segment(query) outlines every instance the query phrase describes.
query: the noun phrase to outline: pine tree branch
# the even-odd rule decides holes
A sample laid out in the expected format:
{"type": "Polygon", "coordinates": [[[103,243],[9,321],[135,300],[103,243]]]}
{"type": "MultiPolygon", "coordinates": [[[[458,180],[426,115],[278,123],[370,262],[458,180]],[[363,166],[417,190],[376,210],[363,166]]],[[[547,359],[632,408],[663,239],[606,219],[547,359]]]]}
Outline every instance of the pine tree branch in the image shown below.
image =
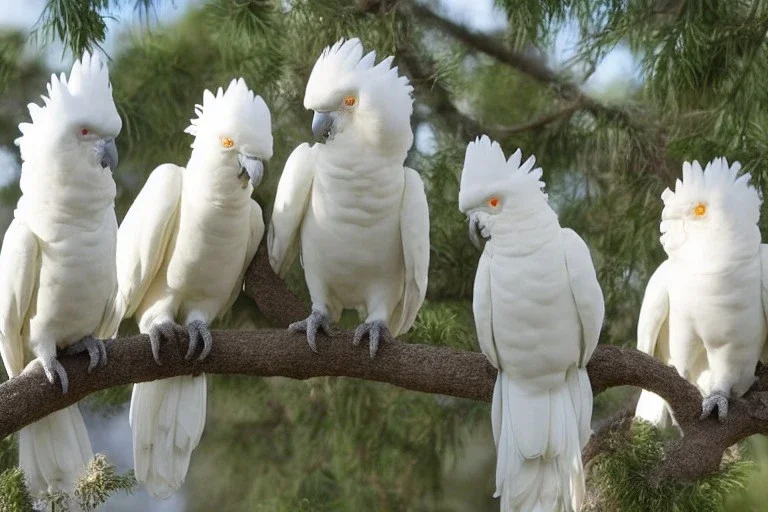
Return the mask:
{"type": "Polygon", "coordinates": [[[584,92],[577,83],[567,80],[547,66],[541,59],[510,50],[501,42],[494,38],[484,34],[474,32],[459,24],[440,16],[427,7],[416,2],[411,2],[400,7],[404,12],[456,39],[468,47],[492,57],[501,63],[527,76],[543,85],[551,87],[561,99],[577,105],[597,118],[601,118],[639,134],[643,134],[648,143],[660,148],[653,164],[647,167],[666,182],[671,182],[677,177],[677,173],[672,167],[666,155],[666,141],[662,127],[658,123],[650,122],[645,115],[630,108],[618,105],[604,104],[584,92]]]}
{"type": "MultiPolygon", "coordinates": [[[[60,361],[68,373],[70,388],[65,396],[58,386],[49,384],[39,366],[31,366],[19,376],[0,385],[0,439],[53,412],[74,404],[88,395],[111,387],[183,375],[205,373],[249,375],[262,377],[277,376],[301,379],[323,376],[341,376],[387,383],[410,390],[490,402],[497,372],[480,353],[414,343],[383,343],[376,358],[371,360],[365,347],[353,347],[351,331],[337,331],[331,341],[321,336],[318,355],[310,351],[303,335],[282,330],[264,329],[255,331],[214,331],[214,344],[210,356],[203,362],[185,360],[187,340],[163,344],[160,354],[162,365],[155,364],[146,334],[124,338],[108,343],[108,365],[87,375],[87,355],[62,357],[60,361]]],[[[666,456],[650,477],[654,483],[668,479],[697,480],[717,472],[724,451],[740,440],[757,433],[768,433],[768,368],[758,367],[758,382],[745,397],[731,401],[727,418],[721,423],[714,417],[699,421],[701,396],[697,388],[680,377],[674,368],[636,350],[599,344],[587,367],[594,394],[616,386],[636,386],[657,393],[669,403],[685,435],[667,445],[666,456]]],[[[275,324],[283,324],[307,313],[304,307],[271,272],[262,247],[248,271],[247,293],[260,293],[254,297],[258,306],[275,324]],[[273,287],[267,290],[253,279],[263,279],[273,287]]]]}
{"type": "Polygon", "coordinates": [[[574,113],[583,108],[580,102],[577,101],[564,108],[545,114],[528,122],[515,125],[497,125],[492,128],[494,132],[509,134],[517,133],[540,128],[560,119],[569,119],[574,113]]]}

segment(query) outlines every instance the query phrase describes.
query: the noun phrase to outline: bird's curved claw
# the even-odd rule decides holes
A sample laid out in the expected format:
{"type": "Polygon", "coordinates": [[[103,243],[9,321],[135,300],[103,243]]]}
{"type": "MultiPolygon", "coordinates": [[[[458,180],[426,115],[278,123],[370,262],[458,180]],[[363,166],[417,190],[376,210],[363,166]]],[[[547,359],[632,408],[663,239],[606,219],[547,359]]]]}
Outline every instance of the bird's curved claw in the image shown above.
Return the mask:
{"type": "Polygon", "coordinates": [[[41,365],[50,384],[55,384],[55,377],[58,376],[62,389],[63,394],[67,394],[69,386],[68,377],[65,369],[54,355],[46,358],[38,358],[38,360],[41,365]]]}
{"type": "Polygon", "coordinates": [[[713,411],[716,406],[718,410],[718,418],[721,422],[725,420],[728,410],[728,396],[723,391],[716,391],[703,399],[702,404],[702,414],[700,418],[702,420],[707,418],[713,411]]]}
{"type": "Polygon", "coordinates": [[[153,357],[158,365],[162,364],[159,357],[160,345],[162,341],[176,341],[179,336],[183,334],[183,329],[178,325],[169,321],[153,325],[149,330],[149,335],[153,357]]]}
{"type": "Polygon", "coordinates": [[[90,360],[87,372],[90,374],[97,366],[104,367],[107,363],[107,353],[104,340],[98,339],[91,335],[84,337],[79,341],[68,347],[62,352],[66,355],[74,355],[86,352],[88,353],[90,360]]]}
{"type": "Polygon", "coordinates": [[[203,321],[199,320],[194,320],[187,325],[187,329],[189,336],[189,347],[185,359],[190,360],[197,349],[198,345],[202,342],[203,346],[201,353],[197,359],[200,361],[204,360],[210,353],[213,342],[212,336],[207,324],[203,321]]]}
{"type": "Polygon", "coordinates": [[[370,357],[373,359],[377,353],[381,340],[388,342],[394,341],[386,322],[382,320],[373,320],[375,321],[366,322],[358,326],[355,331],[353,339],[353,345],[357,346],[361,343],[364,336],[368,333],[369,341],[369,345],[370,357]]]}
{"type": "Polygon", "coordinates": [[[330,318],[326,315],[318,311],[313,309],[309,317],[303,320],[289,324],[288,330],[295,332],[305,332],[308,344],[311,350],[316,353],[318,352],[316,340],[318,331],[323,331],[326,335],[331,336],[331,325],[330,318]]]}

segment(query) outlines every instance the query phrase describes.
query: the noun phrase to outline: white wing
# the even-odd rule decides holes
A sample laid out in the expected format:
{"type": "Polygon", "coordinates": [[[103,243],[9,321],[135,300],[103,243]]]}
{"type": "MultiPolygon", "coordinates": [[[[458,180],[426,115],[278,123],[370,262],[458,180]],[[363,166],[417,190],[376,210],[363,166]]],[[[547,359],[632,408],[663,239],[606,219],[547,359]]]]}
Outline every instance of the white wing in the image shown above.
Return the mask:
{"type": "MultiPolygon", "coordinates": [[[[98,339],[106,339],[116,337],[122,318],[119,314],[117,306],[117,293],[118,293],[116,279],[114,285],[111,297],[105,308],[104,314],[101,321],[94,334],[98,339]]],[[[116,242],[118,227],[114,210],[109,212],[112,217],[113,226],[111,235],[116,242]]],[[[109,255],[112,261],[116,261],[116,245],[112,245],[112,251],[109,255]]]]}
{"type": "Polygon", "coordinates": [[[280,277],[284,277],[290,268],[299,250],[301,226],[311,194],[314,175],[314,168],[312,150],[308,143],[304,143],[296,148],[289,157],[286,163],[278,185],[267,239],[270,263],[273,269],[280,277]]]}
{"type": "Polygon", "coordinates": [[[167,247],[174,228],[181,196],[183,168],[172,164],[165,164],[156,168],[152,173],[126,215],[118,231],[116,260],[117,264],[118,290],[117,306],[119,318],[127,318],[134,314],[163,261],[167,247]]]}
{"type": "MultiPolygon", "coordinates": [[[[637,337],[637,349],[645,353],[655,357],[668,364],[670,360],[669,349],[669,331],[668,326],[669,308],[668,283],[669,268],[668,261],[664,261],[656,270],[649,280],[645,292],[638,320],[637,337]]],[[[645,420],[660,428],[666,428],[673,420],[670,410],[664,400],[656,394],[643,390],[636,406],[635,416],[645,420]]]]}
{"type": "Polygon", "coordinates": [[[405,168],[405,184],[400,215],[400,223],[405,269],[405,284],[403,296],[392,315],[391,328],[394,336],[405,333],[413,324],[426,295],[430,252],[429,229],[429,211],[423,182],[417,172],[413,169],[405,168]]]}
{"type": "MultiPolygon", "coordinates": [[[[760,252],[761,262],[762,305],[766,320],[768,323],[768,244],[761,244],[760,252]]],[[[761,361],[768,362],[768,344],[766,344],[763,349],[761,361]]]]}
{"type": "Polygon", "coordinates": [[[0,255],[0,354],[9,377],[17,376],[24,369],[24,347],[22,332],[30,302],[37,286],[39,271],[39,250],[37,240],[33,233],[19,220],[14,220],[6,231],[0,255]]]}
{"type": "Polygon", "coordinates": [[[668,327],[669,301],[667,283],[669,268],[667,260],[658,267],[649,280],[645,292],[639,315],[637,335],[637,350],[661,359],[664,363],[669,363],[669,338],[668,327]]]}
{"type": "Polygon", "coordinates": [[[475,321],[477,336],[481,350],[490,362],[495,368],[500,369],[499,358],[496,347],[493,329],[491,278],[490,260],[484,252],[481,256],[477,268],[473,291],[473,313],[475,321]]]}
{"type": "Polygon", "coordinates": [[[582,328],[582,342],[580,367],[585,367],[597,345],[605,314],[604,297],[598,281],[595,270],[588,247],[578,234],[570,229],[564,228],[563,235],[567,270],[570,278],[571,288],[579,315],[582,328]]]}
{"type": "Polygon", "coordinates": [[[243,289],[245,274],[261,242],[265,229],[261,207],[257,202],[252,200],[251,203],[250,228],[249,239],[244,262],[241,272],[236,285],[227,303],[218,316],[220,316],[230,309],[243,289]]]}

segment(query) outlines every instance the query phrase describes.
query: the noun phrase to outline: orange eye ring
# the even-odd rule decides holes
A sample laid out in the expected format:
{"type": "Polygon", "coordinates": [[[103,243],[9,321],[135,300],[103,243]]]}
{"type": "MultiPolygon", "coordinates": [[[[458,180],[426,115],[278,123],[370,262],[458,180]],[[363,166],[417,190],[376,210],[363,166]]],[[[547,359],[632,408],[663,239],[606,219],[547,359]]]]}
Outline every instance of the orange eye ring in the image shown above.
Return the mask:
{"type": "Polygon", "coordinates": [[[356,104],[357,100],[354,96],[350,95],[350,96],[345,97],[343,102],[345,107],[354,107],[356,104]]]}
{"type": "Polygon", "coordinates": [[[499,205],[499,199],[496,197],[491,197],[487,202],[490,207],[495,208],[499,205]]]}
{"type": "Polygon", "coordinates": [[[229,148],[233,147],[234,143],[233,139],[229,137],[220,137],[220,142],[223,147],[229,149],[229,148]]]}
{"type": "Polygon", "coordinates": [[[706,214],[707,208],[705,204],[703,203],[699,203],[694,207],[693,212],[695,216],[700,217],[704,216],[706,214]]]}

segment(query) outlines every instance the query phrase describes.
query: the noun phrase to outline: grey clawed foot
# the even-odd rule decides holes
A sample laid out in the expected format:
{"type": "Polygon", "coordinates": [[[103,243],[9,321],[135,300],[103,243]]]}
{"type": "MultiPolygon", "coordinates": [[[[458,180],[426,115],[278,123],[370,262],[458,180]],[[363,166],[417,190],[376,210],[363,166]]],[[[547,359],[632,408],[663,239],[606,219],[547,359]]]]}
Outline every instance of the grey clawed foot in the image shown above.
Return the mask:
{"type": "Polygon", "coordinates": [[[711,414],[716,406],[718,410],[718,418],[721,422],[725,420],[728,410],[728,398],[727,394],[721,391],[716,391],[702,400],[702,414],[700,418],[702,420],[706,418],[711,414]]]}
{"type": "Polygon", "coordinates": [[[377,352],[382,339],[388,342],[392,341],[393,339],[386,322],[382,320],[376,320],[359,325],[356,329],[353,338],[353,345],[357,346],[361,343],[364,336],[368,333],[369,339],[370,356],[373,360],[377,352]]]}
{"type": "Polygon", "coordinates": [[[47,379],[52,385],[55,384],[55,377],[58,376],[64,395],[68,392],[69,385],[68,378],[66,371],[64,368],[55,356],[51,356],[47,358],[37,358],[43,368],[47,379]]]}
{"type": "Polygon", "coordinates": [[[87,370],[89,374],[98,366],[104,367],[107,363],[107,352],[104,340],[98,339],[89,334],[79,341],[65,349],[63,353],[67,355],[74,355],[87,352],[90,359],[89,365],[87,370]]]}
{"type": "Polygon", "coordinates": [[[160,345],[162,341],[173,341],[177,340],[179,336],[183,334],[183,328],[176,324],[169,321],[153,325],[149,330],[149,335],[153,356],[158,365],[162,365],[159,355],[160,345]]]}
{"type": "Polygon", "coordinates": [[[200,361],[204,360],[209,354],[211,350],[213,341],[208,325],[204,321],[196,320],[189,323],[187,326],[189,337],[189,347],[185,359],[190,360],[196,350],[198,345],[202,342],[203,346],[202,351],[198,359],[200,361]]]}
{"type": "Polygon", "coordinates": [[[326,335],[331,336],[331,323],[328,316],[314,309],[307,319],[290,324],[288,329],[294,332],[306,332],[307,341],[310,348],[313,352],[317,353],[317,334],[321,329],[326,335]]]}

